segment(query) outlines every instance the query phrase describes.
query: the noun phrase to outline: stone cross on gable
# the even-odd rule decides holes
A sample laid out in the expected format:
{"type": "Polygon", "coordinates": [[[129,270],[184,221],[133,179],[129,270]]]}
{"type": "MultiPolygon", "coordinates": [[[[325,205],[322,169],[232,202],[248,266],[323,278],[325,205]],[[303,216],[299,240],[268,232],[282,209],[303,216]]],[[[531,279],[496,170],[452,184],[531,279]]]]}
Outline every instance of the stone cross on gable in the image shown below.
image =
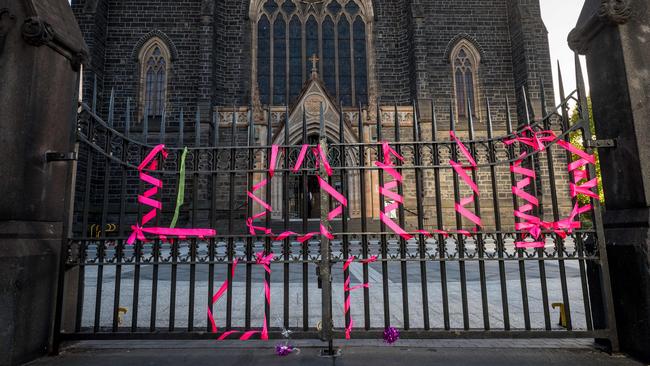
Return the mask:
{"type": "Polygon", "coordinates": [[[319,58],[315,55],[317,54],[313,54],[310,58],[310,60],[312,63],[312,78],[317,78],[318,76],[318,71],[317,64],[319,60],[319,58]]]}

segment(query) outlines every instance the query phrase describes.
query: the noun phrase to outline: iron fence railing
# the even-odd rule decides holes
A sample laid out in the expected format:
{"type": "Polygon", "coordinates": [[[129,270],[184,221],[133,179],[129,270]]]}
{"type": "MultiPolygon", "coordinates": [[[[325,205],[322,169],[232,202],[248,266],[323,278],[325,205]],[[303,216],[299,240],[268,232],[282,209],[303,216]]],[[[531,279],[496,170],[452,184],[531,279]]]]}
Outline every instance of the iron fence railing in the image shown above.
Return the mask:
{"type": "MultiPolygon", "coordinates": [[[[369,124],[358,110],[355,129],[359,142],[347,142],[343,135],[345,118],[340,114],[338,139],[321,137],[335,174],[327,179],[355,202],[343,210],[341,219],[331,223],[335,240],[312,239],[299,244],[293,237],[278,241],[269,236],[250,236],[244,223],[256,207],[245,191],[268,174],[268,160],[275,131],[272,123],[266,123],[266,143],[255,145],[255,123],[251,111],[245,128],[234,111],[228,132],[216,118],[209,132],[201,134],[201,118],[198,110],[186,164],[187,192],[180,221],[188,227],[205,226],[218,229],[215,238],[141,242],[128,246],[125,239],[144,212],[135,197],[145,188],[137,178],[137,166],[154,145],[168,140],[169,155],[153,173],[168,183],[157,197],[166,204],[155,225],[165,225],[172,212],[184,138],[184,117],[176,134],[166,136],[164,116],[159,131],[151,136],[145,116],[142,132],[133,134],[128,117],[122,133],[113,128],[113,102],[105,122],[92,107],[81,105],[79,117],[79,157],[73,231],[66,253],[65,290],[61,332],[64,339],[126,338],[213,338],[205,309],[211,307],[222,330],[258,329],[266,318],[273,337],[281,337],[283,329],[292,329],[294,337],[341,338],[354,319],[353,337],[377,337],[386,326],[400,327],[404,338],[461,337],[573,337],[608,338],[617,347],[599,202],[592,200],[593,209],[580,217],[593,225],[572,231],[565,239],[551,230],[543,231],[544,248],[517,249],[514,242],[525,240],[525,233],[514,229],[513,211],[523,204],[510,190],[518,183],[509,166],[525,151],[527,167],[539,173],[529,192],[543,202],[534,214],[557,221],[576,203],[559,185],[568,186],[566,164],[575,158],[556,144],[576,132],[591,140],[583,85],[579,75],[578,90],[562,98],[562,104],[536,121],[529,117],[517,127],[508,112],[503,136],[495,137],[491,106],[486,99],[483,137],[478,137],[472,115],[464,123],[465,144],[479,164],[471,174],[483,191],[471,210],[490,223],[476,228],[452,208],[465,189],[447,162],[460,158],[456,143],[437,138],[442,130],[460,130],[451,105],[448,124],[443,128],[432,106],[430,122],[421,120],[419,103],[414,102],[412,123],[403,126],[395,107],[390,127],[378,109],[375,126],[378,141],[386,139],[406,159],[396,167],[406,178],[398,193],[410,199],[397,210],[396,223],[410,230],[453,228],[449,234],[417,235],[408,241],[387,229],[376,213],[386,204],[375,188],[387,178],[373,163],[383,154],[380,142],[365,142],[369,124]],[[527,151],[524,146],[504,143],[523,128],[557,131],[557,138],[543,151],[527,151]],[[255,263],[256,252],[274,253],[270,274],[255,263]],[[228,290],[222,303],[210,304],[216,284],[228,280],[228,290]],[[355,263],[343,272],[342,265],[351,255],[363,260],[377,255],[376,263],[355,263]],[[342,284],[350,279],[369,286],[351,294],[342,284]],[[581,119],[570,125],[568,104],[575,101],[581,119]],[[264,302],[263,283],[270,283],[271,304],[264,302]],[[352,296],[351,312],[343,312],[343,300],[352,296]],[[323,270],[332,271],[331,283],[321,282],[323,270]],[[561,309],[561,326],[553,317],[554,308],[561,309]],[[320,328],[333,320],[333,330],[320,328]],[[241,144],[242,133],[248,143],[241,144]],[[455,230],[470,230],[462,235],[455,230]]],[[[308,193],[317,162],[309,159],[298,172],[292,171],[301,146],[282,145],[277,173],[263,194],[268,203],[278,194],[281,216],[264,218],[267,228],[309,232],[319,221],[310,220],[308,193]]],[[[307,122],[303,117],[302,141],[308,141],[307,122]]],[[[324,199],[320,204],[333,208],[333,204],[324,199]]],[[[587,174],[596,176],[592,166],[587,174]]]]}

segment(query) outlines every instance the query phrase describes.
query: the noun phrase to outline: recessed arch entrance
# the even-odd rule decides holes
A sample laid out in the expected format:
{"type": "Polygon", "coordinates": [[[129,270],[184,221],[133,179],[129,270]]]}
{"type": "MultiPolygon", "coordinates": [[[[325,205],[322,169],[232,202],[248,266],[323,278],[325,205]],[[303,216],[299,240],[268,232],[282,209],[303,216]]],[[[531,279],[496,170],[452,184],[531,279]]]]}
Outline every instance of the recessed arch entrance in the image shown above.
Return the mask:
{"type": "MultiPolygon", "coordinates": [[[[284,124],[275,134],[273,144],[280,145],[300,145],[305,144],[316,145],[322,133],[326,136],[330,151],[329,155],[332,165],[341,164],[337,160],[340,155],[337,150],[341,147],[336,145],[343,135],[343,143],[347,144],[360,142],[349,121],[345,120],[341,123],[342,114],[339,106],[334,103],[319,78],[317,73],[313,72],[311,80],[307,83],[284,124]],[[341,126],[344,128],[341,134],[341,126]],[[284,140],[288,135],[288,141],[284,140]],[[323,125],[321,129],[321,119],[323,125]]],[[[273,219],[283,219],[283,188],[285,184],[289,184],[288,208],[290,219],[295,220],[302,220],[306,215],[308,219],[320,220],[320,192],[315,172],[308,174],[306,187],[302,182],[300,175],[291,175],[288,182],[284,182],[284,177],[279,176],[275,178],[271,188],[272,192],[273,219]]],[[[349,172],[346,177],[349,190],[350,218],[358,217],[360,212],[358,196],[359,172],[349,172]]],[[[340,175],[335,171],[332,181],[333,186],[341,192],[343,186],[340,175]]],[[[358,163],[354,154],[346,154],[347,165],[358,163]]]]}

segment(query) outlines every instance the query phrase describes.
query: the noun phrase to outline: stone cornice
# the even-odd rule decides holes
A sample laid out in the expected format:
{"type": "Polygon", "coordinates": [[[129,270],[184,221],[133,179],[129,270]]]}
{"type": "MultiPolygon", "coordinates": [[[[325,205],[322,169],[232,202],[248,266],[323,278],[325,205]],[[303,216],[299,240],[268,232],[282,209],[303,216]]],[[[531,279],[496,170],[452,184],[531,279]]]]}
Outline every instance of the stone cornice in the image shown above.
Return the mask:
{"type": "Polygon", "coordinates": [[[578,24],[570,33],[568,37],[568,43],[571,49],[582,54],[588,50],[591,40],[601,32],[606,27],[625,24],[630,19],[632,12],[630,0],[597,0],[601,3],[594,5],[594,1],[586,3],[582,12],[588,11],[590,13],[585,18],[580,20],[578,24]]]}

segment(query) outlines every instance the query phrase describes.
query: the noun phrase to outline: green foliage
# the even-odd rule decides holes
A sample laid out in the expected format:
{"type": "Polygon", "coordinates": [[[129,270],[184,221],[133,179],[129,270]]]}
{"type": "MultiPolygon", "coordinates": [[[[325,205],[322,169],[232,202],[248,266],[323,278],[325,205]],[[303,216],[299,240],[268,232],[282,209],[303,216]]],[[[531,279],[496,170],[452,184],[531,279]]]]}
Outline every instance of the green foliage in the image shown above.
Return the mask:
{"type": "MultiPolygon", "coordinates": [[[[596,171],[596,175],[598,179],[598,193],[601,203],[604,203],[605,198],[602,184],[601,167],[598,152],[594,152],[596,163],[595,169],[596,171]]],[[[569,137],[572,144],[583,149],[585,148],[584,140],[581,131],[578,131],[571,133],[569,137]]],[[[591,98],[588,96],[589,122],[589,129],[594,140],[596,137],[595,125],[594,121],[591,98]]],[[[577,109],[575,109],[571,115],[570,120],[571,126],[579,121],[580,117],[577,109]]],[[[578,195],[578,202],[582,205],[588,204],[590,202],[590,198],[583,195],[578,195]]]]}

